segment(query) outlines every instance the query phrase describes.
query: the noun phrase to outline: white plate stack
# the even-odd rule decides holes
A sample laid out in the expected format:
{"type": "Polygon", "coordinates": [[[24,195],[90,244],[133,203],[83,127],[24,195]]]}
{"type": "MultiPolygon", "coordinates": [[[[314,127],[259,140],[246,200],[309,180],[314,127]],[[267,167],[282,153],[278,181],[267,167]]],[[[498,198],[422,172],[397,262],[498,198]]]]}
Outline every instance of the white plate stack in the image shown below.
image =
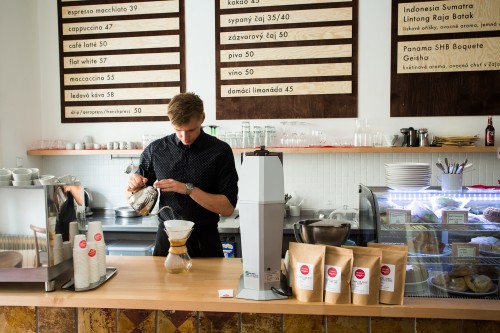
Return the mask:
{"type": "Polygon", "coordinates": [[[432,172],[429,163],[393,163],[391,164],[386,164],[386,184],[389,188],[400,191],[417,191],[427,189],[430,185],[432,172]]]}

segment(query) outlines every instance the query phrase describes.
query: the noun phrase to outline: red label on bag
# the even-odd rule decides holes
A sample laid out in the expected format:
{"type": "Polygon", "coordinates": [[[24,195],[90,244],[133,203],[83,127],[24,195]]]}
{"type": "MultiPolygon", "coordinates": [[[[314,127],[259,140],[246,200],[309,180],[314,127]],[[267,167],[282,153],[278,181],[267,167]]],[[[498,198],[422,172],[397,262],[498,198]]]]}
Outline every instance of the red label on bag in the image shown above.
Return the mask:
{"type": "Polygon", "coordinates": [[[309,267],[307,265],[303,265],[300,267],[300,271],[303,275],[307,275],[309,272],[309,267]]]}
{"type": "Polygon", "coordinates": [[[330,267],[328,270],[328,275],[332,278],[336,277],[337,275],[337,271],[334,267],[330,267]]]}
{"type": "Polygon", "coordinates": [[[386,265],[383,265],[381,268],[381,274],[387,276],[385,275],[389,275],[391,272],[390,268],[386,265]]]}
{"type": "Polygon", "coordinates": [[[355,271],[355,275],[357,279],[363,279],[365,276],[365,272],[363,270],[359,269],[358,269],[355,271]]]}

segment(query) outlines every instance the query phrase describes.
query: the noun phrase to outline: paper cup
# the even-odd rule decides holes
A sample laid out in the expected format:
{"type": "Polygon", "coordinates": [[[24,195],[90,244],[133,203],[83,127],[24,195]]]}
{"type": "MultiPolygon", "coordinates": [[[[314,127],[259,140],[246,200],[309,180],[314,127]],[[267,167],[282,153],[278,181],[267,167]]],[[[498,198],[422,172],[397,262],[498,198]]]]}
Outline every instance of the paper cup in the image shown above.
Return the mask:
{"type": "Polygon", "coordinates": [[[101,221],[93,221],[88,223],[87,230],[87,240],[90,241],[94,241],[97,243],[102,243],[104,242],[104,238],[103,234],[102,225],[101,221]]]}

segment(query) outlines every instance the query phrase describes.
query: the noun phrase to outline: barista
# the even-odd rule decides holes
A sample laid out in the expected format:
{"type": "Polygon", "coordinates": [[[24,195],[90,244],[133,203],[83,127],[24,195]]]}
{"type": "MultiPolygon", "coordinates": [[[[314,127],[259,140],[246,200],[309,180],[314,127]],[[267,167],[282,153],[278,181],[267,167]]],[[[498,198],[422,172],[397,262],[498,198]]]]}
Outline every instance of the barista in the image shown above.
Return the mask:
{"type": "Polygon", "coordinates": [[[127,191],[129,196],[141,189],[145,185],[150,186],[154,184],[160,189],[159,203],[160,209],[166,205],[171,207],[160,212],[160,221],[156,237],[154,256],[167,256],[170,245],[162,221],[173,219],[180,219],[194,222],[194,229],[186,244],[190,257],[223,257],[223,251],[217,227],[219,215],[228,216],[232,214],[237,201],[238,189],[237,185],[238,179],[232,150],[228,144],[204,132],[202,126],[205,116],[202,100],[194,93],[182,93],[173,97],[168,106],[168,115],[175,133],[154,141],[146,147],[141,155],[139,169],[129,178],[127,191]]]}

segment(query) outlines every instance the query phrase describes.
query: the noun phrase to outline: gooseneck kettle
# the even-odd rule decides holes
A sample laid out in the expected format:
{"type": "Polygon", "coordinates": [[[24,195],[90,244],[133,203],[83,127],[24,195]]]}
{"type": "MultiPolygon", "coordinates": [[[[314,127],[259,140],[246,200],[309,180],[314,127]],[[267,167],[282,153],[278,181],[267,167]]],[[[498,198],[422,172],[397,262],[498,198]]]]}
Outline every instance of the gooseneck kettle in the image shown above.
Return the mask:
{"type": "Polygon", "coordinates": [[[154,186],[146,186],[131,195],[128,199],[128,201],[131,207],[142,216],[154,215],[158,215],[161,211],[167,208],[172,211],[171,206],[165,206],[158,210],[156,213],[152,214],[151,212],[156,204],[159,195],[157,187],[153,185],[154,186]]]}

